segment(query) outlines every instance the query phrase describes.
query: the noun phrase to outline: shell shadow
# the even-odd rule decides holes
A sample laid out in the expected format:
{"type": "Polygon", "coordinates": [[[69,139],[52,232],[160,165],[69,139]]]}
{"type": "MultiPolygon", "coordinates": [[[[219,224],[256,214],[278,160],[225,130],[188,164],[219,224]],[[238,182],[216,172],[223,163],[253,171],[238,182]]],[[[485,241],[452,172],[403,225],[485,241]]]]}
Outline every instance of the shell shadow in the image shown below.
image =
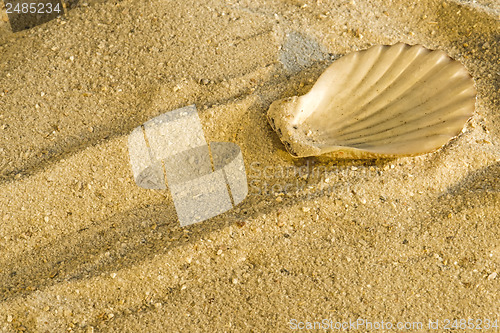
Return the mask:
{"type": "MultiPolygon", "coordinates": [[[[481,169],[470,172],[468,175],[438,196],[437,201],[441,203],[446,202],[448,209],[447,211],[451,211],[455,213],[459,213],[469,209],[480,207],[498,207],[500,203],[500,162],[497,162],[481,169]]],[[[440,212],[445,214],[446,212],[440,212]]]]}

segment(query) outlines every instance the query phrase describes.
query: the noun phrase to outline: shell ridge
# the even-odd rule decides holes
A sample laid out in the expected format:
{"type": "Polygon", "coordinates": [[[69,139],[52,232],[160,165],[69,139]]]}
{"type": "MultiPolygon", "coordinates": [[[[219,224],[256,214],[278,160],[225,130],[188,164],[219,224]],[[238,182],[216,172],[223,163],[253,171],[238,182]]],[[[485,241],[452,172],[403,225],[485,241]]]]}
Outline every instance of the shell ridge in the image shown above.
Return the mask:
{"type": "MultiPolygon", "coordinates": [[[[401,70],[386,86],[382,87],[382,90],[369,101],[358,107],[356,111],[354,111],[350,114],[351,120],[344,124],[344,128],[351,126],[352,123],[358,121],[356,117],[360,117],[364,114],[368,114],[373,113],[377,110],[377,104],[385,104],[387,99],[387,94],[391,94],[395,93],[391,90],[400,85],[401,85],[401,81],[404,81],[404,75],[409,73],[408,72],[415,66],[419,67],[423,66],[419,63],[428,59],[420,59],[416,56],[401,70]],[[375,111],[372,109],[375,108],[375,111]]],[[[388,76],[392,75],[390,72],[393,66],[390,66],[389,69],[384,76],[388,76]]],[[[397,98],[400,94],[397,96],[392,99],[397,98]]],[[[431,67],[428,71],[432,70],[431,67]]],[[[425,75],[427,72],[422,74],[425,75]]]]}
{"type": "MultiPolygon", "coordinates": [[[[346,104],[344,104],[343,108],[348,110],[351,108],[353,103],[355,103],[356,99],[361,100],[365,99],[366,101],[366,96],[373,92],[370,90],[377,85],[381,79],[385,74],[390,66],[390,63],[384,64],[383,59],[384,57],[388,57],[392,54],[386,52],[385,54],[383,51],[385,49],[380,49],[378,57],[368,72],[367,77],[365,77],[355,89],[359,89],[352,98],[348,100],[346,104]],[[379,72],[377,71],[378,67],[382,67],[383,71],[379,72]]],[[[400,57],[405,48],[401,48],[396,51],[398,51],[397,56],[400,57]]],[[[347,116],[341,115],[338,119],[338,124],[347,116]]],[[[375,97],[373,95],[372,99],[375,97]]]]}
{"type": "MultiPolygon", "coordinates": [[[[442,71],[446,70],[446,67],[442,67],[436,72],[431,72],[435,66],[427,71],[418,79],[401,91],[383,106],[378,109],[372,109],[372,112],[366,112],[367,114],[364,118],[360,119],[353,115],[353,119],[356,121],[356,125],[345,126],[338,130],[339,136],[345,135],[367,127],[366,121],[370,125],[369,121],[377,117],[383,117],[387,113],[405,102],[405,98],[414,94],[414,91],[418,91],[418,87],[427,86],[426,82],[434,77],[439,76],[442,71]]],[[[440,92],[447,87],[445,86],[441,88],[440,92]]],[[[418,96],[414,97],[412,98],[418,98],[418,96]]],[[[436,64],[437,67],[440,64],[436,64]]]]}
{"type": "MultiPolygon", "coordinates": [[[[403,135],[398,135],[398,142],[411,142],[416,140],[420,138],[428,138],[432,136],[439,135],[446,136],[450,138],[460,133],[438,133],[434,132],[437,126],[447,123],[459,122],[463,122],[464,118],[463,116],[457,116],[449,119],[439,121],[429,126],[421,126],[405,132],[403,135]]],[[[377,140],[370,141],[369,143],[364,142],[365,144],[376,145],[385,145],[394,137],[391,136],[377,140]]],[[[349,146],[353,146],[355,147],[363,144],[362,140],[361,142],[348,143],[349,146]]]]}
{"type": "MultiPolygon", "coordinates": [[[[373,84],[372,86],[375,86],[392,74],[390,71],[394,64],[395,63],[404,61],[403,56],[408,49],[407,47],[397,48],[397,56],[392,61],[392,63],[387,64],[385,69],[378,78],[373,84]]],[[[369,86],[365,93],[361,96],[366,98],[365,99],[364,103],[360,104],[356,111],[358,111],[370,103],[373,99],[377,98],[377,94],[372,94],[374,93],[369,90],[369,86]],[[371,92],[372,96],[368,96],[368,100],[365,96],[370,94],[371,92]]],[[[399,76],[395,76],[390,81],[385,83],[385,86],[382,87],[382,91],[388,88],[394,81],[398,79],[399,76]]],[[[353,115],[348,112],[344,113],[346,114],[341,114],[341,118],[340,116],[337,123],[341,123],[341,121],[353,115]]],[[[411,65],[411,63],[416,59],[416,55],[409,63],[404,64],[405,66],[401,70],[400,76],[406,68],[411,65]]],[[[349,110],[349,104],[345,106],[345,110],[349,110]]]]}
{"type": "MultiPolygon", "coordinates": [[[[341,138],[337,137],[336,139],[345,143],[349,143],[350,145],[351,140],[362,139],[367,139],[396,128],[403,129],[423,119],[431,120],[433,118],[429,117],[434,113],[438,113],[439,111],[443,111],[453,106],[461,104],[467,101],[470,96],[465,96],[459,100],[454,100],[434,110],[432,110],[422,113],[417,117],[410,118],[410,121],[406,121],[402,124],[396,124],[391,127],[379,129],[378,132],[362,135],[353,136],[352,138],[341,138]]],[[[470,116],[471,111],[466,113],[463,111],[471,109],[475,106],[473,105],[464,105],[461,107],[455,109],[453,113],[446,114],[447,117],[444,119],[449,119],[453,116],[457,115],[463,118],[468,119],[470,116]]],[[[419,114],[419,112],[415,112],[414,114],[419,114]]],[[[443,117],[440,114],[439,117],[443,117]]],[[[373,129],[373,127],[369,129],[373,129]]]]}
{"type": "MultiPolygon", "coordinates": [[[[323,110],[331,109],[337,105],[344,103],[346,99],[352,96],[352,92],[365,82],[366,74],[373,70],[374,67],[377,66],[377,61],[383,53],[383,48],[374,48],[375,51],[378,51],[377,56],[370,59],[371,63],[369,67],[357,65],[361,62],[366,58],[370,56],[372,54],[366,52],[370,51],[370,49],[361,52],[365,52],[359,56],[355,65],[354,68],[358,67],[359,71],[358,76],[360,76],[356,83],[350,84],[342,90],[342,93],[335,95],[335,97],[330,100],[323,110]],[[361,74],[365,74],[362,77],[361,74]]],[[[353,75],[352,71],[350,74],[353,75]]],[[[356,70],[353,71],[356,72],[356,70]]],[[[341,118],[338,119],[341,120],[341,118]]]]}
{"type": "MultiPolygon", "coordinates": [[[[325,105],[328,105],[330,101],[329,98],[332,95],[336,93],[337,89],[342,89],[342,85],[338,79],[338,75],[332,79],[328,80],[323,77],[327,74],[328,68],[320,77],[308,93],[300,98],[305,97],[299,102],[306,103],[311,99],[318,99],[317,95],[321,95],[322,91],[324,96],[323,96],[320,101],[313,104],[317,104],[310,114],[314,114],[317,110],[321,110],[325,109],[325,105]],[[331,89],[332,83],[336,89],[331,89]]],[[[342,70],[347,70],[347,72],[341,73],[343,77],[348,77],[355,69],[355,61],[351,61],[349,67],[343,67],[342,70]]],[[[357,59],[359,55],[354,54],[350,57],[357,59]]],[[[304,118],[300,118],[300,121],[306,121],[309,116],[304,118]]],[[[331,66],[335,65],[334,62],[331,66]]],[[[338,65],[332,68],[334,68],[338,66],[338,65]]]]}
{"type": "MultiPolygon", "coordinates": [[[[337,136],[339,139],[346,136],[352,135],[369,128],[373,128],[380,124],[385,123],[389,115],[382,113],[385,111],[390,112],[390,110],[395,110],[395,113],[389,114],[394,118],[398,118],[404,114],[406,110],[406,102],[405,98],[411,101],[415,100],[415,102],[421,99],[422,90],[420,90],[420,95],[413,94],[414,91],[419,89],[421,85],[427,85],[425,80],[418,85],[414,86],[397,100],[394,101],[383,108],[389,109],[389,111],[381,109],[357,122],[358,127],[351,126],[348,131],[340,132],[337,136]],[[368,121],[375,119],[376,122],[378,117],[379,118],[377,123],[371,123],[368,121]]],[[[442,94],[450,90],[444,85],[437,90],[434,90],[430,93],[428,98],[419,104],[418,103],[414,109],[424,108],[429,104],[434,103],[436,99],[440,99],[442,94]]],[[[462,92],[464,88],[462,85],[467,85],[468,82],[460,82],[454,86],[452,92],[456,92],[457,96],[462,92]]],[[[436,77],[444,68],[434,74],[436,77]]],[[[427,91],[423,91],[424,94],[427,91]]]]}
{"type": "MultiPolygon", "coordinates": [[[[403,134],[397,133],[399,134],[394,135],[393,131],[389,130],[381,132],[379,133],[387,133],[387,136],[378,138],[375,140],[368,141],[352,139],[353,140],[339,141],[335,144],[342,145],[351,146],[355,146],[362,143],[377,144],[383,144],[388,140],[393,138],[396,136],[401,139],[397,140],[403,140],[407,134],[410,134],[418,132],[423,132],[423,130],[431,129],[436,126],[449,122],[459,121],[463,122],[465,120],[469,118],[461,115],[456,116],[452,117],[432,123],[433,124],[423,126],[407,131],[403,134]]],[[[455,133],[450,136],[454,136],[459,133],[455,133]]],[[[417,138],[413,138],[410,140],[414,140],[417,138]]],[[[447,133],[443,135],[449,135],[447,133]]]]}

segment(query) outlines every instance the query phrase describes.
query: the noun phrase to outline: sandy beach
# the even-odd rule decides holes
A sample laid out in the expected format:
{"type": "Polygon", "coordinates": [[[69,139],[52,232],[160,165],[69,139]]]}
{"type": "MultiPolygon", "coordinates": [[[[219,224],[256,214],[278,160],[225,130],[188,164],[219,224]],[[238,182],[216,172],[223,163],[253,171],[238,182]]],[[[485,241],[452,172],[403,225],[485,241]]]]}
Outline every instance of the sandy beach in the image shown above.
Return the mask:
{"type": "Polygon", "coordinates": [[[469,1],[256,0],[118,1],[80,1],[62,17],[24,31],[12,33],[3,4],[0,19],[0,332],[270,332],[313,331],[444,332],[454,324],[457,332],[468,331],[461,325],[469,320],[486,332],[499,332],[500,319],[500,4],[493,0],[469,1]],[[292,158],[266,120],[268,106],[277,99],[307,93],[321,73],[335,60],[348,53],[379,44],[394,44],[400,42],[442,50],[465,66],[473,77],[477,91],[476,110],[462,133],[436,152],[420,156],[381,160],[337,160],[326,157],[292,158]],[[236,208],[202,222],[181,229],[169,190],[147,190],[135,185],[126,141],[134,128],[163,113],[192,104],[197,107],[207,142],[234,142],[241,148],[248,182],[248,196],[236,208]],[[365,325],[383,322],[387,325],[377,329],[365,325]],[[358,327],[341,325],[357,321],[358,327]]]}

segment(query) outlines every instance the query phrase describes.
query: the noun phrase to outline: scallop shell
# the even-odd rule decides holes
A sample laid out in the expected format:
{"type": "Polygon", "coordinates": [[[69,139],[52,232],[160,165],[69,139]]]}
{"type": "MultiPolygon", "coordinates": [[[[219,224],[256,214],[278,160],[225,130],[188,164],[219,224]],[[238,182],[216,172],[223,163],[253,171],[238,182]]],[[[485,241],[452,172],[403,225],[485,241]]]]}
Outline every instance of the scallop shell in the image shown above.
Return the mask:
{"type": "Polygon", "coordinates": [[[366,158],[412,156],[426,153],[436,150],[462,131],[464,125],[473,113],[476,93],[472,77],[461,63],[452,59],[440,50],[431,51],[419,45],[412,46],[401,43],[391,46],[378,45],[362,51],[350,53],[330,65],[307,94],[284,99],[273,102],[268,111],[269,122],[291,154],[300,157],[329,153],[333,156],[343,158],[366,158]]]}

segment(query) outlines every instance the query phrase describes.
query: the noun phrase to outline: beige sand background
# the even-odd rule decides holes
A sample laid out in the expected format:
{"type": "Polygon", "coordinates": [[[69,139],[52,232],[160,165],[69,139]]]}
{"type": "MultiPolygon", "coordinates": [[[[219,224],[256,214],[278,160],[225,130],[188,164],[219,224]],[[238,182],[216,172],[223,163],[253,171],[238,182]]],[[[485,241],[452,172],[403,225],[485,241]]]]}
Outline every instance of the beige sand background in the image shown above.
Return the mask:
{"type": "Polygon", "coordinates": [[[500,147],[499,83],[500,69],[500,4],[493,0],[461,2],[443,1],[210,0],[206,1],[83,1],[65,17],[14,35],[3,12],[0,27],[0,332],[285,332],[291,330],[290,321],[352,320],[416,322],[463,318],[500,320],[500,147]],[[381,161],[337,161],[321,158],[292,159],[266,122],[265,113],[273,100],[306,92],[328,64],[345,53],[378,44],[401,42],[442,49],[466,66],[476,81],[478,96],[475,113],[463,134],[435,153],[420,157],[381,161]],[[236,142],[243,151],[251,193],[237,209],[181,230],[169,192],[140,189],[134,183],[128,159],[127,136],[133,128],[160,114],[193,103],[197,104],[207,140],[236,142]],[[281,173],[282,169],[308,171],[301,174],[281,173]],[[294,189],[283,193],[284,184],[296,184],[294,189]]]}

